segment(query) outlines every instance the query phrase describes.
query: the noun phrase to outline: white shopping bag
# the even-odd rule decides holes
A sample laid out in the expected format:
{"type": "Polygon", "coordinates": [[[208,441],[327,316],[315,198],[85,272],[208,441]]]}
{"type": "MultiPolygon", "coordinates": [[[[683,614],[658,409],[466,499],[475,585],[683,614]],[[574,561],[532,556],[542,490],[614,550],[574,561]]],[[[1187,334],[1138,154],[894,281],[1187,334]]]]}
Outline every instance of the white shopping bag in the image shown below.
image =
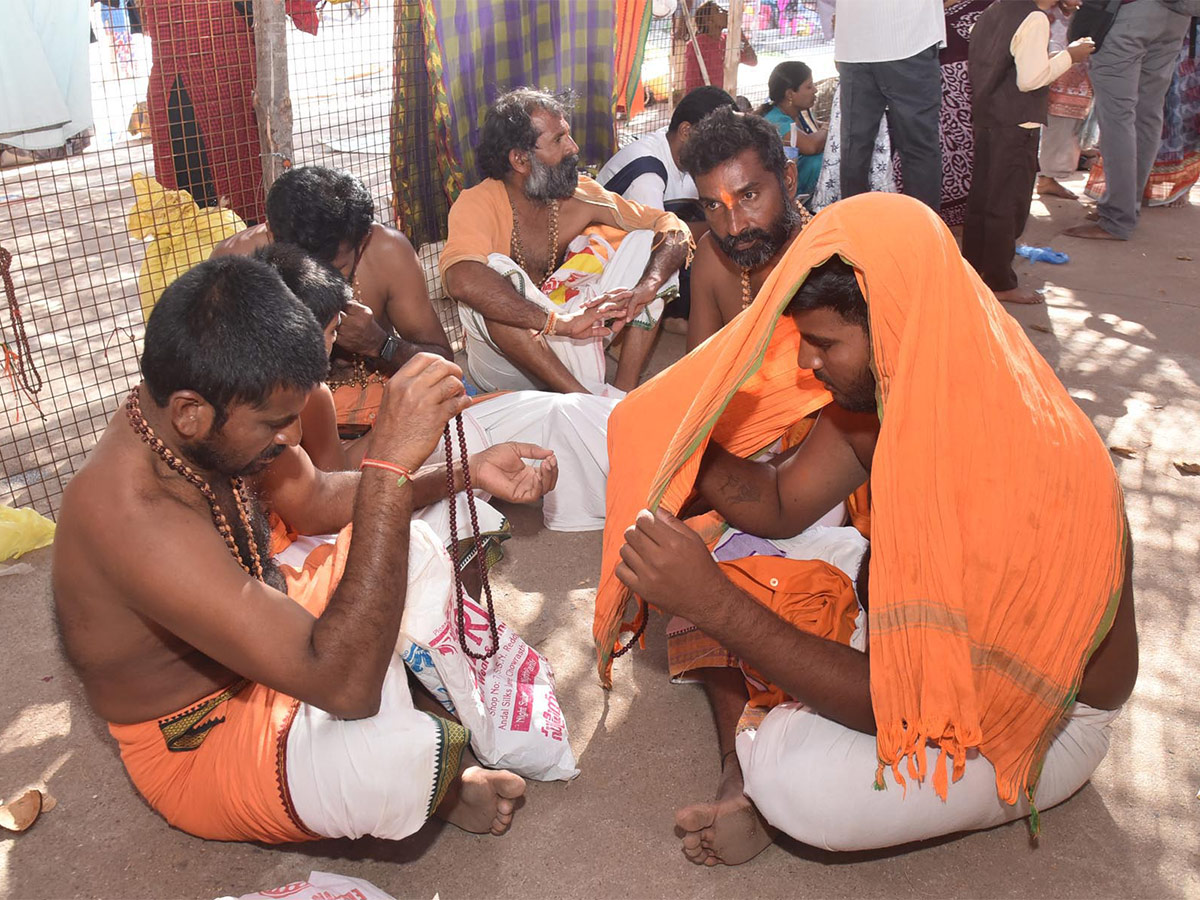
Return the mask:
{"type": "MultiPolygon", "coordinates": [[[[297,882],[241,896],[238,900],[396,900],[392,896],[365,880],[344,875],[312,871],[306,881],[297,882]]],[[[235,900],[228,897],[218,900],[235,900]]]]}
{"type": "MultiPolygon", "coordinates": [[[[416,528],[410,542],[410,586],[419,582],[421,590],[409,592],[396,648],[412,672],[471,733],[471,746],[482,765],[506,769],[536,780],[569,780],[579,774],[568,740],[566,723],[555,696],[553,673],[547,660],[524,642],[506,623],[497,619],[497,651],[490,659],[478,660],[464,654],[459,641],[452,571],[447,554],[434,540],[419,549],[416,528]],[[445,563],[440,565],[428,558],[435,551],[445,563]],[[424,569],[414,578],[414,565],[424,569]]],[[[487,611],[467,597],[464,606],[464,622],[468,644],[477,654],[492,644],[487,611]]]]}

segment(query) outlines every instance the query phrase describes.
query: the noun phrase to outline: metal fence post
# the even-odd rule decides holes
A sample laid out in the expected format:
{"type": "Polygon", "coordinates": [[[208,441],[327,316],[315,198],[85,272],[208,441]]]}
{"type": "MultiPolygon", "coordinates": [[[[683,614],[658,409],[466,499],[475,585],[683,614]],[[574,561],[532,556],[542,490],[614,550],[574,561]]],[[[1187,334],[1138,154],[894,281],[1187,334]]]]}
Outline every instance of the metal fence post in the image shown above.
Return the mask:
{"type": "Polygon", "coordinates": [[[284,0],[253,0],[257,74],[254,101],[261,146],[264,192],[268,191],[276,178],[291,165],[293,157],[292,127],[293,121],[288,82],[287,18],[284,0]]]}
{"type": "Polygon", "coordinates": [[[730,0],[729,6],[727,40],[724,63],[723,86],[728,93],[736,97],[738,90],[738,71],[742,50],[742,25],[744,0],[730,0]]]}

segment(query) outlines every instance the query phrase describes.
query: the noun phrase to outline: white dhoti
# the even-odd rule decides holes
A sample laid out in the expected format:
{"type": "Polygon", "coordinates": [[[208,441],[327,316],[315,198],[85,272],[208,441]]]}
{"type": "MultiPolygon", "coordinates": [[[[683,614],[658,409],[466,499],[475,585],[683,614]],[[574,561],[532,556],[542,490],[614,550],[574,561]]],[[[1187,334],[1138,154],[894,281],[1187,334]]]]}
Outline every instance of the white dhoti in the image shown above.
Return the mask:
{"type": "MultiPolygon", "coordinates": [[[[497,253],[488,254],[488,266],[507,279],[524,298],[547,311],[561,314],[573,312],[584,304],[606,292],[634,287],[641,278],[650,257],[655,232],[639,229],[627,234],[599,271],[580,278],[569,257],[551,279],[572,281],[573,296],[565,303],[557,303],[530,281],[526,273],[510,257],[497,253]]],[[[519,391],[544,388],[514,366],[494,342],[488,330],[486,318],[461,302],[459,312],[465,335],[468,377],[482,391],[519,391]]],[[[620,398],[624,393],[606,384],[605,339],[600,337],[579,339],[557,336],[540,338],[578,381],[593,394],[620,398]]],[[[653,329],[663,313],[664,296],[677,290],[678,278],[677,272],[628,327],[653,329]]],[[[573,254],[588,248],[589,236],[580,235],[569,246],[573,254]]]]}
{"type": "MultiPolygon", "coordinates": [[[[745,792],[769,823],[801,842],[829,850],[846,851],[882,848],[959,832],[989,828],[1031,814],[1027,798],[1011,806],[998,798],[993,765],[975,750],[969,751],[964,776],[950,784],[945,802],[934,791],[931,774],[922,784],[906,776],[906,788],[898,785],[890,768],[884,770],[885,791],[874,787],[877,756],[875,736],[857,732],[821,716],[796,701],[773,708],[757,729],[740,732],[736,745],[745,780],[745,792]]],[[[1049,749],[1036,790],[1035,805],[1040,812],[1061,803],[1084,785],[1108,751],[1110,726],[1120,711],[1098,710],[1076,702],[1067,715],[1049,749]]],[[[926,747],[927,772],[932,774],[940,749],[926,747]]]]}
{"type": "MultiPolygon", "coordinates": [[[[566,532],[599,530],[604,524],[606,483],[608,474],[607,419],[620,399],[586,394],[562,394],[540,391],[517,391],[479,401],[461,415],[469,455],[497,444],[512,441],[533,444],[555,452],[559,471],[557,486],[543,498],[543,514],[546,528],[566,532]]],[[[449,535],[447,504],[442,503],[420,512],[419,517],[429,522],[439,534],[449,535]]],[[[461,529],[465,514],[465,495],[459,495],[460,538],[467,536],[461,529]]],[[[426,462],[439,463],[444,461],[444,450],[440,447],[426,462]]],[[[484,525],[484,505],[479,505],[481,529],[484,525]]],[[[495,516],[501,515],[490,507],[486,507],[495,516]]],[[[457,437],[454,433],[455,451],[457,455],[457,437]]],[[[476,497],[489,496],[477,491],[476,497]]]]}
{"type": "MultiPolygon", "coordinates": [[[[403,662],[398,655],[392,659],[384,682],[379,713],[370,718],[344,720],[301,702],[287,736],[286,767],[288,787],[297,816],[310,831],[329,837],[360,837],[368,834],[387,839],[401,839],[417,831],[434,811],[458,773],[469,733],[458,724],[414,709],[403,662]]],[[[446,592],[450,579],[450,564],[431,528],[416,520],[410,527],[408,595],[431,590],[446,592]]]]}

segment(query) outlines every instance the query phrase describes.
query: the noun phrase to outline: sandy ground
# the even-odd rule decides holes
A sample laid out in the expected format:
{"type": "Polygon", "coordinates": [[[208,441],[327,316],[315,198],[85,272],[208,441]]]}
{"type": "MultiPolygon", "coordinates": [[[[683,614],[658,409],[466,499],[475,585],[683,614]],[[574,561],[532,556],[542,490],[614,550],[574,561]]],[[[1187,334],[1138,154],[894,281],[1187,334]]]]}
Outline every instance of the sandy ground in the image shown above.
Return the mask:
{"type": "MultiPolygon", "coordinates": [[[[205,842],[171,829],[141,801],[124,775],[113,742],[93,715],[57,646],[49,599],[50,549],[28,555],[31,572],[0,577],[0,793],[10,797],[26,785],[41,785],[59,802],[26,834],[0,838],[0,897],[217,897],[293,882],[314,869],[357,875],[400,897],[906,897],[943,896],[1048,897],[1200,897],[1200,736],[1200,619],[1192,601],[1199,581],[1200,480],[1181,477],[1172,461],[1200,461],[1200,298],[1196,291],[1200,251],[1200,208],[1148,211],[1134,242],[1092,244],[1058,236],[1081,213],[1067,201],[1036,202],[1027,240],[1071,252],[1073,262],[1063,267],[1021,265],[1026,282],[1047,281],[1047,306],[1012,310],[1109,443],[1136,448],[1136,458],[1118,461],[1137,548],[1136,581],[1143,666],[1137,690],[1113,729],[1112,749],[1090,784],[1064,805],[1043,814],[1043,835],[1032,843],[1023,821],[969,836],[871,854],[833,855],[783,841],[740,869],[703,870],[690,865],[679,851],[671,817],[677,805],[711,796],[719,766],[713,730],[701,689],[667,683],[661,620],[652,621],[647,648],[617,662],[615,690],[602,692],[595,678],[590,628],[601,535],[548,533],[536,509],[509,509],[516,533],[495,573],[498,610],[552,661],[582,775],[571,783],[530,784],[527,803],[508,837],[479,838],[433,822],[409,841],[330,841],[282,848],[205,842]]],[[[655,353],[656,368],[680,355],[682,339],[666,336],[655,353]]]]}

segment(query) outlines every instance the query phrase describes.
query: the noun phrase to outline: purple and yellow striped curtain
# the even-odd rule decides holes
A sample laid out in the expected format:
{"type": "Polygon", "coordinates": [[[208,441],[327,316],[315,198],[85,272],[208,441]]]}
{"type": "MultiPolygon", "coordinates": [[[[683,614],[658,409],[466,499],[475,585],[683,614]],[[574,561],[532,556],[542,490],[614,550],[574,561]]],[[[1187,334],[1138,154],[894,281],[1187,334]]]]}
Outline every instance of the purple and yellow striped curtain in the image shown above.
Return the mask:
{"type": "Polygon", "coordinates": [[[445,237],[447,209],[462,189],[479,181],[474,152],[486,110],[498,95],[518,86],[534,86],[557,92],[571,88],[577,97],[571,125],[585,164],[603,164],[616,148],[612,115],[615,0],[398,0],[396,14],[396,70],[392,117],[392,176],[397,224],[418,245],[445,237]]]}

